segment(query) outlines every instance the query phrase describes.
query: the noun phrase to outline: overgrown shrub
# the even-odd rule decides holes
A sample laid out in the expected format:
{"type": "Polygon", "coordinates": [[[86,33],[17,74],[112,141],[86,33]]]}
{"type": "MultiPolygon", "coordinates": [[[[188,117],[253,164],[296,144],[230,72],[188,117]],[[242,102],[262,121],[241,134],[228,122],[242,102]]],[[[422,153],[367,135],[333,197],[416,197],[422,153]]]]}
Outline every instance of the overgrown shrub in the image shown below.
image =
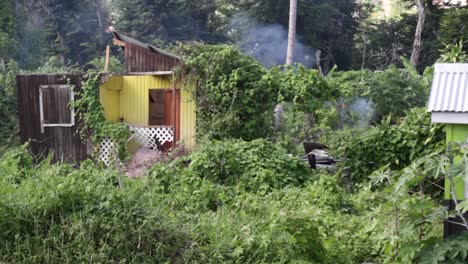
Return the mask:
{"type": "MultiPolygon", "coordinates": [[[[232,140],[224,142],[207,142],[190,154],[175,161],[156,165],[144,179],[126,180],[122,189],[118,187],[117,173],[86,161],[77,169],[65,164],[51,164],[47,158],[41,164],[35,164],[24,148],[12,150],[5,155],[0,164],[0,261],[19,263],[44,262],[82,262],[87,261],[113,263],[119,262],[226,263],[354,263],[391,261],[425,258],[420,252],[432,251],[424,243],[440,234],[440,207],[435,206],[430,192],[419,202],[419,193],[413,191],[423,172],[418,165],[406,168],[399,178],[392,178],[392,184],[387,189],[366,187],[350,194],[340,183],[340,174],[332,175],[318,171],[312,171],[265,140],[245,141],[232,140]],[[394,228],[393,207],[395,203],[400,212],[397,216],[399,225],[394,228]],[[420,227],[425,230],[422,244],[417,244],[420,227]],[[402,249],[395,255],[395,242],[400,243],[402,249]]],[[[461,256],[464,244],[457,244],[461,250],[449,250],[461,256]]],[[[408,119],[406,126],[413,126],[417,119],[408,119]]],[[[449,256],[438,248],[434,254],[449,256]]]]}
{"type": "Polygon", "coordinates": [[[27,149],[28,145],[24,145],[17,148],[11,149],[5,153],[0,161],[0,175],[2,175],[1,180],[5,181],[6,180],[14,182],[22,179],[27,177],[31,177],[31,172],[33,171],[34,165],[32,156],[29,153],[27,149]]]}
{"type": "Polygon", "coordinates": [[[426,112],[424,108],[416,108],[406,112],[406,117],[400,124],[394,125],[390,125],[390,116],[380,124],[369,129],[345,130],[328,138],[328,142],[334,150],[336,150],[335,156],[343,160],[339,164],[343,171],[344,175],[353,183],[365,181],[367,176],[380,167],[387,165],[394,170],[402,168],[408,165],[417,158],[428,154],[432,152],[442,144],[444,138],[443,131],[443,126],[439,124],[431,124],[430,114],[426,112]]]}
{"type": "Polygon", "coordinates": [[[213,46],[195,44],[189,47],[184,48],[187,58],[186,63],[189,74],[194,78],[197,107],[197,131],[200,136],[214,139],[233,138],[240,138],[248,140],[265,137],[271,133],[273,125],[273,112],[276,101],[276,92],[267,86],[261,86],[259,82],[266,71],[262,65],[251,57],[243,54],[237,49],[227,45],[213,46]]]}
{"type": "Polygon", "coordinates": [[[8,166],[14,166],[12,162],[5,162],[1,165],[0,200],[0,261],[12,263],[33,263],[44,262],[48,263],[93,262],[119,263],[124,262],[178,261],[187,244],[191,241],[186,234],[165,216],[169,214],[168,208],[161,208],[160,203],[150,204],[145,198],[141,183],[129,181],[126,190],[117,189],[116,176],[114,172],[105,170],[85,162],[80,169],[72,169],[69,165],[43,163],[30,170],[28,177],[6,180],[4,172],[9,171],[8,166]]]}
{"type": "Polygon", "coordinates": [[[245,194],[240,196],[230,205],[224,206],[215,212],[208,212],[203,215],[203,220],[196,226],[198,234],[205,239],[212,241],[209,256],[208,262],[223,263],[227,262],[252,263],[323,263],[326,253],[322,244],[322,237],[318,227],[318,219],[316,211],[309,202],[304,200],[297,189],[287,189],[285,190],[277,190],[263,197],[253,194],[245,194]]]}
{"type": "Polygon", "coordinates": [[[267,70],[258,62],[252,58],[242,53],[237,49],[230,46],[213,46],[198,44],[179,47],[187,58],[185,62],[187,68],[184,73],[190,76],[188,83],[195,86],[194,94],[197,102],[197,131],[199,136],[214,139],[235,138],[247,140],[270,137],[273,131],[274,109],[277,103],[287,102],[294,106],[296,111],[313,113],[322,106],[324,102],[336,93],[336,89],[330,88],[316,69],[308,69],[301,65],[294,67],[286,67],[280,66],[267,70]]]}
{"type": "MultiPolygon", "coordinates": [[[[167,166],[174,169],[168,171],[168,167],[164,166],[156,167],[151,174],[158,175],[161,173],[173,176],[175,173],[181,175],[174,177],[194,178],[206,180],[218,185],[225,186],[235,186],[243,191],[251,192],[261,194],[265,194],[274,189],[279,189],[288,186],[302,186],[306,181],[314,179],[313,173],[305,163],[301,163],[298,159],[289,156],[282,150],[277,147],[273,144],[263,139],[259,139],[251,141],[233,140],[206,142],[188,156],[167,166]]],[[[167,181],[172,181],[172,178],[168,178],[167,181]]]]}
{"type": "Polygon", "coordinates": [[[17,65],[13,62],[9,62],[6,66],[5,70],[0,69],[0,155],[3,151],[2,149],[4,145],[9,145],[13,142],[16,142],[15,137],[17,134],[18,125],[17,116],[16,93],[15,89],[16,85],[16,81],[15,77],[17,72],[17,65]]]}
{"type": "Polygon", "coordinates": [[[338,95],[337,88],[329,85],[316,69],[308,69],[301,65],[296,65],[296,67],[273,67],[263,77],[261,82],[266,86],[271,87],[278,93],[277,102],[281,104],[282,108],[281,113],[275,113],[279,118],[275,124],[275,132],[274,137],[275,141],[288,150],[289,153],[298,154],[303,154],[302,145],[303,142],[310,141],[313,136],[313,128],[317,126],[319,120],[317,120],[318,112],[331,100],[338,95]]]}
{"type": "Polygon", "coordinates": [[[422,249],[415,257],[415,263],[424,264],[452,263],[466,263],[468,260],[468,234],[465,233],[460,235],[451,237],[446,240],[438,239],[434,239],[428,242],[424,245],[422,249]]]}
{"type": "MultiPolygon", "coordinates": [[[[116,172],[99,167],[86,160],[78,170],[64,164],[50,164],[47,160],[35,166],[22,159],[23,151],[14,151],[7,154],[0,167],[0,261],[17,263],[56,262],[78,262],[135,263],[158,262],[185,263],[189,262],[208,263],[230,262],[263,263],[300,261],[310,263],[323,263],[325,252],[314,209],[300,197],[301,189],[276,189],[263,196],[246,192],[238,192],[229,203],[224,204],[215,210],[199,207],[193,210],[184,207],[196,207],[196,203],[187,203],[183,208],[174,203],[181,198],[193,196],[206,200],[206,196],[196,196],[201,192],[205,192],[205,185],[215,183],[198,177],[186,181],[194,183],[195,188],[189,189],[178,180],[175,174],[166,191],[160,184],[160,177],[155,176],[133,181],[127,179],[123,189],[119,189],[116,172]],[[7,177],[16,167],[20,170],[11,177],[7,177]]],[[[218,184],[210,192],[220,197],[231,188],[234,193],[240,188],[218,184]]],[[[210,160],[204,159],[201,153],[191,155],[194,160],[198,155],[201,159],[194,163],[193,171],[204,172],[202,163],[209,164],[210,160]]],[[[251,151],[271,152],[282,159],[270,144],[251,151]]],[[[275,169],[278,173],[292,167],[279,161],[275,169]]],[[[234,149],[249,151],[240,144],[234,149]]],[[[256,159],[255,155],[250,153],[249,158],[256,159]]],[[[208,165],[206,173],[213,172],[208,165]]],[[[313,197],[307,191],[304,197],[313,197]]],[[[252,172],[246,173],[246,177],[251,176],[252,172]]],[[[240,167],[233,171],[243,171],[240,167]]],[[[271,162],[267,167],[274,167],[271,162]]]]}
{"type": "Polygon", "coordinates": [[[346,115],[346,113],[351,112],[358,114],[365,114],[371,112],[370,121],[380,121],[385,116],[392,115],[394,118],[403,117],[406,111],[412,108],[425,106],[429,93],[430,79],[428,70],[424,75],[419,75],[414,67],[413,67],[403,58],[405,68],[398,68],[395,66],[391,66],[387,69],[382,71],[372,71],[368,70],[356,71],[337,71],[330,74],[327,78],[331,87],[337,87],[341,94],[341,98],[337,98],[337,107],[340,114],[336,124],[331,123],[331,127],[342,127],[348,124],[352,124],[352,116],[346,115]],[[357,98],[367,99],[371,109],[367,109],[364,107],[351,107],[357,98]]]}
{"type": "Polygon", "coordinates": [[[282,103],[286,102],[290,103],[294,110],[305,113],[314,113],[325,104],[325,102],[338,94],[336,87],[330,87],[326,81],[316,69],[308,69],[302,65],[297,65],[297,67],[272,67],[262,78],[263,86],[270,87],[271,90],[278,93],[277,99],[278,103],[282,103]]]}

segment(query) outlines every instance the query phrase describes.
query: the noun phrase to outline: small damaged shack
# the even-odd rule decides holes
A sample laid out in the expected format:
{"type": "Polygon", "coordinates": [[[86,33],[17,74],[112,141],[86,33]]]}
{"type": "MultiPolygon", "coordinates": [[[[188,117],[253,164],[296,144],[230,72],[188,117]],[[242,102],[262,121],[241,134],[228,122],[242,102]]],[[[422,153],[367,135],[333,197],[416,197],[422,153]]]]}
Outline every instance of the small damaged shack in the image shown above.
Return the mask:
{"type": "MultiPolygon", "coordinates": [[[[428,106],[428,110],[431,114],[433,123],[441,123],[445,124],[446,136],[446,142],[468,143],[468,64],[456,63],[446,63],[442,64],[435,64],[435,71],[428,106]]],[[[451,184],[447,178],[445,181],[445,192],[444,199],[447,207],[452,210],[456,207],[456,203],[468,199],[468,184],[463,178],[458,178],[453,181],[454,188],[451,188],[451,184]]],[[[447,220],[444,225],[444,232],[445,236],[461,233],[465,228],[459,224],[461,220],[458,216],[447,220]]]]}
{"type": "MultiPolygon", "coordinates": [[[[190,148],[195,145],[195,131],[196,121],[195,106],[190,91],[183,89],[183,83],[176,81],[174,70],[182,65],[182,59],[178,56],[113,31],[113,43],[123,50],[126,70],[124,74],[112,75],[102,74],[99,92],[99,99],[104,111],[104,115],[107,120],[126,124],[133,133],[129,141],[128,147],[129,151],[134,153],[139,147],[145,147],[162,150],[168,150],[178,145],[190,148]]],[[[85,74],[55,74],[37,75],[17,75],[17,87],[21,141],[30,143],[30,149],[34,154],[39,155],[52,152],[54,159],[77,163],[89,157],[94,147],[92,141],[81,139],[78,130],[81,121],[70,104],[81,90],[81,80],[85,74]]],[[[102,144],[100,158],[107,162],[105,157],[109,152],[106,148],[112,147],[112,142],[104,140],[102,144]]]]}
{"type": "Polygon", "coordinates": [[[20,136],[21,142],[29,142],[29,147],[32,153],[39,155],[43,155],[52,152],[54,160],[63,160],[69,162],[75,163],[85,159],[89,156],[92,149],[90,143],[82,140],[79,134],[78,127],[79,121],[73,109],[68,106],[74,99],[74,95],[81,90],[81,86],[82,74],[34,74],[32,75],[18,75],[16,78],[17,95],[19,114],[20,136]]]}

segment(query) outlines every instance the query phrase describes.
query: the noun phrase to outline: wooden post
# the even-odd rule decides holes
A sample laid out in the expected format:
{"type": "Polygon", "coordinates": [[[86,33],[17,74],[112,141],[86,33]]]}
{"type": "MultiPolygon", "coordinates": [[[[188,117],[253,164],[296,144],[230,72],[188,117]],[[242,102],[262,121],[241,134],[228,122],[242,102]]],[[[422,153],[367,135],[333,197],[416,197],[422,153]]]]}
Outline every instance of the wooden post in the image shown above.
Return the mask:
{"type": "Polygon", "coordinates": [[[107,44],[106,49],[105,61],[104,66],[104,73],[107,73],[109,69],[110,53],[110,46],[108,45],[107,44]]]}

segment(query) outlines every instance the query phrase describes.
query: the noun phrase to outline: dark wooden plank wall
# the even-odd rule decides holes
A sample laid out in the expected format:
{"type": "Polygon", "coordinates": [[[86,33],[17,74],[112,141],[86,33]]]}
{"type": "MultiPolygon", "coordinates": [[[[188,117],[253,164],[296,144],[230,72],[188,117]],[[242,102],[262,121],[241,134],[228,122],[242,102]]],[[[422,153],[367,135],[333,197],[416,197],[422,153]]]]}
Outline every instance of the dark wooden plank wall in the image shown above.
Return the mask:
{"type": "Polygon", "coordinates": [[[43,99],[43,116],[45,124],[62,124],[71,123],[71,111],[68,105],[71,101],[70,90],[62,88],[49,88],[45,89],[42,89],[43,99]]]}
{"type": "Polygon", "coordinates": [[[71,127],[44,127],[44,133],[41,133],[40,122],[39,95],[39,89],[40,85],[53,85],[68,84],[67,78],[74,87],[75,92],[80,89],[82,74],[62,74],[60,75],[19,75],[16,77],[17,83],[17,96],[19,113],[20,133],[21,141],[24,142],[30,141],[30,150],[36,155],[45,155],[53,151],[54,161],[64,160],[68,162],[77,163],[87,158],[87,146],[80,137],[78,130],[79,120],[75,115],[75,126],[71,127]]]}
{"type": "Polygon", "coordinates": [[[180,65],[180,61],[174,58],[164,55],[153,52],[148,49],[129,43],[125,43],[125,50],[124,48],[126,69],[128,73],[135,72],[142,72],[165,71],[169,71],[176,67],[180,65]]]}

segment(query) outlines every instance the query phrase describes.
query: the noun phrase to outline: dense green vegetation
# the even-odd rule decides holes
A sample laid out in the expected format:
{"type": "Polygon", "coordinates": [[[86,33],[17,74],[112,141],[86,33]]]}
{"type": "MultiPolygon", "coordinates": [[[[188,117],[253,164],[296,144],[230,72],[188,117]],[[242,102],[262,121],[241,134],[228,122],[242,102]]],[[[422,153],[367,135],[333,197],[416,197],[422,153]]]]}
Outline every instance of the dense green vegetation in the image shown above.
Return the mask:
{"type": "Polygon", "coordinates": [[[7,64],[5,71],[0,72],[0,136],[0,154],[10,146],[12,146],[16,141],[18,131],[17,120],[17,112],[15,90],[15,75],[17,71],[17,66],[13,61],[7,64]]]}
{"type": "Polygon", "coordinates": [[[228,46],[211,46],[196,44],[198,45],[184,46],[180,47],[189,59],[186,62],[189,82],[197,84],[192,89],[197,101],[197,123],[198,133],[207,137],[217,139],[234,137],[235,138],[252,139],[271,136],[273,132],[274,108],[277,103],[291,103],[295,110],[309,113],[313,113],[336,93],[320,75],[317,70],[303,67],[283,69],[282,67],[274,67],[268,70],[254,59],[241,53],[238,49],[228,46]]]}
{"type": "Polygon", "coordinates": [[[312,171],[267,140],[244,141],[230,140],[205,143],[192,153],[168,163],[157,164],[143,179],[125,181],[123,189],[118,188],[117,172],[86,162],[77,169],[65,164],[51,164],[48,159],[36,164],[24,148],[14,148],[4,155],[0,164],[1,188],[0,220],[1,260],[8,262],[79,262],[91,259],[98,262],[201,262],[205,263],[234,262],[258,263],[262,262],[347,263],[360,263],[364,261],[382,261],[407,263],[412,259],[427,263],[444,258],[464,259],[468,238],[464,237],[443,241],[440,237],[443,209],[437,205],[437,192],[426,191],[420,201],[421,194],[410,190],[424,180],[415,171],[424,172],[427,178],[441,178],[433,171],[439,158],[432,154],[400,171],[387,171],[374,177],[373,188],[363,185],[353,192],[348,192],[339,175],[323,171],[312,171]],[[398,216],[391,213],[396,204],[400,210],[398,216]],[[421,215],[418,208],[425,209],[421,215]],[[395,218],[399,224],[394,226],[395,218]]]}
{"type": "MultiPolygon", "coordinates": [[[[288,1],[174,0],[88,0],[84,1],[32,0],[8,0],[0,2],[0,262],[17,263],[367,263],[467,263],[468,239],[467,233],[443,240],[443,220],[468,210],[467,201],[450,211],[443,206],[443,177],[465,180],[468,169],[468,157],[461,144],[445,145],[443,125],[432,124],[426,109],[434,62],[468,62],[467,7],[440,8],[424,0],[427,9],[420,63],[415,67],[407,60],[411,55],[417,18],[414,9],[414,1],[392,1],[298,0],[298,52],[296,60],[306,64],[284,66],[283,46],[288,19],[288,1]],[[85,138],[91,129],[94,142],[110,134],[123,149],[129,133],[122,124],[106,121],[97,97],[98,71],[103,68],[103,51],[112,39],[108,26],[147,42],[167,48],[183,57],[186,66],[177,71],[196,101],[198,146],[186,155],[153,165],[142,178],[122,180],[122,172],[88,160],[79,165],[51,162],[51,157],[34,157],[27,150],[27,144],[19,147],[15,79],[17,73],[89,72],[74,106],[83,123],[81,131],[85,138]],[[305,153],[301,144],[306,141],[316,141],[329,145],[331,154],[339,161],[334,168],[313,170],[296,157],[305,153]],[[283,109],[282,118],[275,123],[275,108],[279,104],[283,109]],[[456,166],[452,162],[457,155],[462,162],[456,166]]],[[[111,72],[123,72],[121,50],[112,47],[111,72]]]]}

